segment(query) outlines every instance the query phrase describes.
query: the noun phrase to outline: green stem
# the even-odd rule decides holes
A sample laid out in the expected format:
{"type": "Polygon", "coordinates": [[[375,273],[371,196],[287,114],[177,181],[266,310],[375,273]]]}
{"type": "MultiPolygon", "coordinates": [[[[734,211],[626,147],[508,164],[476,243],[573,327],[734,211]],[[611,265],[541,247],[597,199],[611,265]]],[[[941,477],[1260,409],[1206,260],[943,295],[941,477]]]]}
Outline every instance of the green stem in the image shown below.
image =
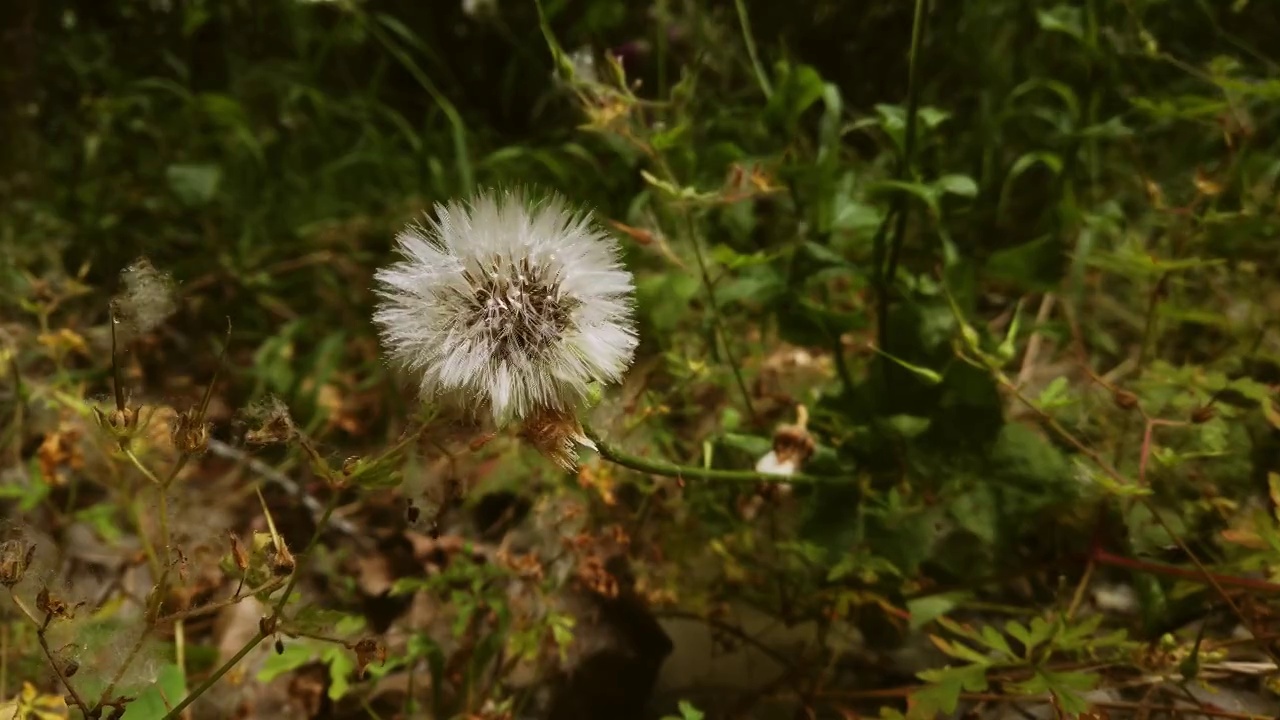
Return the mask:
{"type": "Polygon", "coordinates": [[[707,266],[701,240],[687,211],[685,211],[686,228],[693,248],[711,313],[714,335],[718,337],[744,402],[747,411],[753,420],[758,417],[748,388],[745,382],[738,360],[730,345],[729,338],[725,330],[714,288],[707,266]]]}
{"type": "Polygon", "coordinates": [[[618,465],[641,472],[684,480],[688,479],[748,483],[828,484],[848,484],[857,480],[851,476],[816,476],[800,474],[782,475],[736,470],[712,469],[678,465],[673,463],[641,457],[627,453],[605,441],[594,429],[584,426],[584,432],[593,442],[599,455],[603,458],[618,465]]]}
{"type": "Polygon", "coordinates": [[[749,18],[745,6],[744,0],[735,0],[735,5],[748,55],[759,85],[766,99],[771,99],[773,92],[769,79],[760,60],[751,29],[749,18]]]}
{"type": "Polygon", "coordinates": [[[132,450],[132,449],[126,446],[122,448],[123,452],[135,467],[151,482],[155,485],[160,486],[161,482],[157,476],[149,469],[145,466],[132,450]]]}
{"type": "Polygon", "coordinates": [[[143,515],[140,508],[141,499],[136,499],[129,503],[131,517],[132,521],[154,577],[158,578],[161,573],[161,562],[152,543],[146,532],[146,528],[143,521],[143,515]]]}
{"type": "Polygon", "coordinates": [[[299,578],[302,574],[305,566],[311,555],[311,551],[318,542],[323,531],[339,502],[340,494],[335,488],[331,493],[323,514],[317,523],[316,529],[308,543],[299,556],[294,571],[290,577],[289,581],[274,608],[274,616],[280,616],[299,578]]]}
{"type": "MultiPolygon", "coordinates": [[[[276,626],[298,579],[302,574],[306,563],[339,502],[340,494],[335,488],[310,540],[298,558],[297,563],[286,587],[279,599],[274,605],[270,621],[263,623],[267,626],[276,626]]],[[[267,637],[259,630],[236,654],[193,690],[176,706],[161,720],[174,720],[190,705],[213,686],[225,674],[267,637]]]]}
{"type": "Polygon", "coordinates": [[[162,718],[162,720],[176,720],[186,708],[207,691],[259,644],[267,637],[259,630],[237,653],[208,677],[162,718]]]}
{"type": "MultiPolygon", "coordinates": [[[[918,77],[919,55],[923,42],[925,27],[924,19],[925,11],[925,0],[916,0],[914,10],[911,43],[909,57],[908,94],[903,146],[903,156],[898,171],[899,180],[908,180],[913,171],[915,157],[919,102],[919,82],[918,77]]],[[[897,212],[896,226],[889,251],[887,268],[884,270],[887,283],[892,283],[895,276],[901,248],[904,242],[909,207],[908,196],[901,192],[897,212]]]]}

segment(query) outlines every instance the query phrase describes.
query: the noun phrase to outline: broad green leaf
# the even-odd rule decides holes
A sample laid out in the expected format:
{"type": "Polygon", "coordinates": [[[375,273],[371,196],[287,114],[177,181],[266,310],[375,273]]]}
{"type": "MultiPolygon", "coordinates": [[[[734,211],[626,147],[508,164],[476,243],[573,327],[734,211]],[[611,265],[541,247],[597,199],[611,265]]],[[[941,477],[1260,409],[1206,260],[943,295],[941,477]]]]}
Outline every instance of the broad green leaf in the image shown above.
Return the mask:
{"type": "Polygon", "coordinates": [[[1078,40],[1083,39],[1083,10],[1077,6],[1063,4],[1044,10],[1037,10],[1036,15],[1037,22],[1041,29],[1046,31],[1064,33],[1078,40]]]}
{"type": "Polygon", "coordinates": [[[173,164],[166,169],[166,178],[170,188],[182,203],[192,207],[198,207],[207,204],[216,196],[221,180],[221,169],[215,164],[173,164]]]}
{"type": "Polygon", "coordinates": [[[1034,291],[1050,291],[1059,285],[1066,271],[1068,259],[1060,239],[1053,236],[1045,236],[1016,246],[997,251],[988,258],[984,268],[987,275],[1025,290],[1034,291]]]}
{"type": "Polygon", "coordinates": [[[971,176],[956,174],[949,174],[938,178],[933,185],[941,192],[971,198],[977,196],[979,189],[977,184],[971,176]]]}
{"type": "Polygon", "coordinates": [[[257,675],[257,679],[261,682],[269,682],[281,675],[297,669],[314,661],[318,655],[316,649],[308,643],[303,641],[285,643],[283,652],[268,655],[257,675]]]}
{"type": "Polygon", "coordinates": [[[126,720],[159,720],[165,716],[171,708],[183,700],[187,693],[184,672],[175,664],[166,664],[160,670],[153,685],[140,694],[136,699],[128,704],[122,718],[126,720]]]}

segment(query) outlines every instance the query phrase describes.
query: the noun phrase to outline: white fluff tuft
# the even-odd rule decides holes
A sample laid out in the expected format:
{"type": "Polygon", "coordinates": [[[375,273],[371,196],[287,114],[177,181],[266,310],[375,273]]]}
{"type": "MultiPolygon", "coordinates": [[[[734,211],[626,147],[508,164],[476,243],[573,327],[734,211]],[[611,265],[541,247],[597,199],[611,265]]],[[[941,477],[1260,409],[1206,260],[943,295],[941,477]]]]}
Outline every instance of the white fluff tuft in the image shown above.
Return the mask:
{"type": "Polygon", "coordinates": [[[586,213],[576,212],[556,194],[534,203],[521,191],[488,191],[465,204],[455,201],[436,206],[434,220],[407,228],[395,238],[402,260],[377,272],[379,302],[374,318],[391,359],[419,378],[423,400],[443,399],[477,410],[488,409],[499,425],[524,418],[541,409],[571,409],[585,399],[591,382],[616,382],[630,364],[637,342],[632,312],[633,276],[620,265],[618,245],[586,213]]]}

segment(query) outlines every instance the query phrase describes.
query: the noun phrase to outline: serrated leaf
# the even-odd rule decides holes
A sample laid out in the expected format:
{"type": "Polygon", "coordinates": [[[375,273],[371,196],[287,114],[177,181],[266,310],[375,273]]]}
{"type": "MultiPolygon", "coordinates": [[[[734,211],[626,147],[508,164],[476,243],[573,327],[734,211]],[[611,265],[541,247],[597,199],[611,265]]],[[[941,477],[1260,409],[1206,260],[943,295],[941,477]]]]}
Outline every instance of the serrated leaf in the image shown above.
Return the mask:
{"type": "Polygon", "coordinates": [[[988,665],[992,662],[988,657],[961,642],[950,640],[934,635],[928,635],[929,640],[944,653],[954,658],[967,661],[976,665],[988,665]]]}
{"type": "Polygon", "coordinates": [[[328,692],[329,699],[338,700],[346,695],[350,687],[350,678],[357,668],[355,659],[345,647],[337,646],[328,646],[322,653],[321,659],[329,665],[330,686],[328,692]]]}
{"type": "Polygon", "coordinates": [[[1019,656],[1014,652],[1002,633],[992,625],[984,625],[981,630],[981,637],[988,647],[1004,655],[1007,659],[1016,660],[1019,656]]]}
{"type": "Polygon", "coordinates": [[[907,609],[910,615],[910,629],[916,630],[933,621],[940,618],[955,608],[962,602],[970,598],[972,594],[968,592],[956,592],[929,596],[908,600],[907,609]]]}
{"type": "Polygon", "coordinates": [[[988,685],[985,675],[985,668],[977,665],[958,666],[922,671],[917,676],[929,684],[913,693],[909,697],[909,705],[908,718],[935,718],[939,713],[948,714],[954,713],[963,692],[981,692],[987,689],[988,685]]]}

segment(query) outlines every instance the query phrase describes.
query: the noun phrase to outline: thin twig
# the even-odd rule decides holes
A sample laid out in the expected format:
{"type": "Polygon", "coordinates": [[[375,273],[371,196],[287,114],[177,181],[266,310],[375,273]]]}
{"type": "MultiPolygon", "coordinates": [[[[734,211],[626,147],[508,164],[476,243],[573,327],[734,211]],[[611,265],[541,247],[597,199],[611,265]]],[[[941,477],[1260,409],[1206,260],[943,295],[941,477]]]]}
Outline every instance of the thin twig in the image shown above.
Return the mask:
{"type": "Polygon", "coordinates": [[[732,348],[723,321],[712,281],[708,270],[700,237],[695,228],[692,220],[686,212],[685,219],[690,241],[693,247],[711,314],[714,335],[719,339],[744,402],[748,413],[754,421],[757,416],[750,392],[745,382],[740,365],[732,348]]]}
{"type": "MultiPolygon", "coordinates": [[[[213,454],[243,466],[256,475],[281,488],[306,508],[314,520],[318,520],[324,512],[324,504],[308,493],[295,481],[273,467],[238,448],[215,438],[209,438],[208,450],[213,454]]],[[[330,522],[331,528],[351,537],[360,537],[361,534],[354,524],[343,518],[333,517],[330,522]]]]}
{"type": "Polygon", "coordinates": [[[850,483],[857,479],[851,476],[816,476],[800,474],[782,475],[748,471],[713,469],[679,465],[664,461],[645,458],[630,454],[617,448],[606,441],[592,428],[584,426],[584,432],[592,441],[601,457],[614,463],[638,471],[682,480],[691,479],[748,483],[828,484],[850,483]]]}
{"type": "Polygon", "coordinates": [[[13,588],[9,586],[8,590],[12,601],[35,627],[39,645],[58,678],[71,697],[73,704],[80,708],[81,712],[88,718],[90,711],[90,707],[79,694],[66,675],[60,662],[54,656],[45,636],[47,624],[40,621],[15,592],[13,588]]]}

